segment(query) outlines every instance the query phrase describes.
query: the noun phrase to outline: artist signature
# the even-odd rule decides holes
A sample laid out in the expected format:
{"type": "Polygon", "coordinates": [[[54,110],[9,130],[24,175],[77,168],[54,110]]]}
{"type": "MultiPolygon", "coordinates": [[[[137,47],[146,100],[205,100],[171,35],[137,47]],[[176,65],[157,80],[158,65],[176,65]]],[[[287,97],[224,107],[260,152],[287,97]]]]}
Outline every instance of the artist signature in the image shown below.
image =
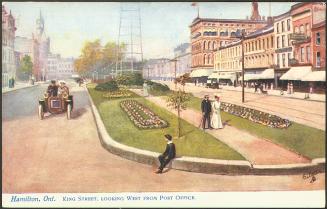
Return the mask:
{"type": "Polygon", "coordinates": [[[317,180],[316,175],[320,172],[316,171],[310,171],[309,173],[305,174],[303,174],[303,179],[310,179],[311,177],[310,183],[312,183],[316,181],[317,180]]]}

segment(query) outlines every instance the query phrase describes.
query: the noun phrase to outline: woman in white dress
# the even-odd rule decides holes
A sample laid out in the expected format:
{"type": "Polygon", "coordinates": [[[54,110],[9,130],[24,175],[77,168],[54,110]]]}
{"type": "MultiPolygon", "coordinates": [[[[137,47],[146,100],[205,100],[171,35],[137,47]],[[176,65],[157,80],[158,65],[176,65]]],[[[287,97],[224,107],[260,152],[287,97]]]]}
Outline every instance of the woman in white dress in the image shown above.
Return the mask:
{"type": "Polygon", "coordinates": [[[223,127],[222,120],[221,122],[220,108],[221,104],[219,100],[219,96],[215,95],[215,101],[213,101],[212,106],[212,113],[213,111],[211,122],[211,127],[215,129],[222,129],[223,127]]]}

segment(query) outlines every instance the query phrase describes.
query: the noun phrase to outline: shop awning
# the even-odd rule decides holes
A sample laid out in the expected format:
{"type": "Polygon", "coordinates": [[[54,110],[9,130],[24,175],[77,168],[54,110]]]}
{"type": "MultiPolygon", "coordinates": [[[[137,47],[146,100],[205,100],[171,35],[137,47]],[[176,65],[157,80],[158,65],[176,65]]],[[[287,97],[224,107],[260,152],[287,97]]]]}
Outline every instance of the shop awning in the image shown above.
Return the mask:
{"type": "Polygon", "coordinates": [[[300,80],[309,73],[311,72],[312,67],[310,66],[300,66],[298,67],[293,67],[280,77],[280,80],[300,80]]]}
{"type": "MultiPolygon", "coordinates": [[[[257,75],[259,74],[253,74],[255,73],[249,74],[251,73],[245,73],[244,76],[244,81],[252,80],[256,80],[257,79],[257,75]]],[[[242,77],[238,78],[241,80],[242,80],[242,77]]]]}
{"type": "Polygon", "coordinates": [[[217,78],[222,79],[226,79],[235,80],[236,78],[236,74],[234,73],[231,73],[227,74],[219,75],[219,77],[217,78]]]}
{"type": "Polygon", "coordinates": [[[302,78],[301,81],[326,81],[326,71],[324,70],[320,71],[314,71],[309,73],[302,78]]]}
{"type": "Polygon", "coordinates": [[[274,69],[267,69],[262,72],[263,73],[256,74],[256,79],[274,79],[274,69]]]}
{"type": "Polygon", "coordinates": [[[212,73],[212,69],[195,69],[197,70],[193,70],[190,75],[190,77],[203,77],[210,76],[212,73]]]}
{"type": "Polygon", "coordinates": [[[214,72],[207,78],[210,79],[218,79],[219,74],[217,73],[219,72],[214,72]]]}

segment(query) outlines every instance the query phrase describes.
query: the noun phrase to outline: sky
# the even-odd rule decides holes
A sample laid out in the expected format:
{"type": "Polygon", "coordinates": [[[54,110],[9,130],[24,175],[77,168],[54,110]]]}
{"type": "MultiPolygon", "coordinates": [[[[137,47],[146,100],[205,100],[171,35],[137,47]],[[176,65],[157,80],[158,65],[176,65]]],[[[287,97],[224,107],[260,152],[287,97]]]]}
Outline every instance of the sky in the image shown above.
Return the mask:
{"type": "MultiPolygon", "coordinates": [[[[143,57],[147,59],[164,57],[171,58],[173,55],[173,49],[179,45],[186,42],[190,42],[190,35],[189,26],[193,20],[197,15],[197,8],[191,6],[191,2],[138,2],[130,3],[108,2],[5,2],[4,4],[8,10],[11,10],[14,17],[17,18],[17,27],[16,36],[22,36],[31,38],[31,34],[35,31],[36,20],[41,10],[45,23],[45,30],[51,41],[51,53],[60,53],[62,57],[78,57],[85,41],[91,41],[99,38],[103,44],[109,41],[117,42],[119,27],[121,6],[126,9],[140,7],[141,15],[142,41],[143,57]]],[[[251,2],[198,2],[200,13],[200,17],[207,18],[219,18],[242,19],[251,15],[251,2]]],[[[278,15],[288,11],[295,2],[271,2],[271,16],[278,15]]],[[[269,16],[269,2],[259,2],[259,11],[260,15],[269,16]]],[[[122,26],[127,26],[129,20],[127,17],[128,13],[124,11],[124,17],[122,22],[122,26]]],[[[136,45],[140,43],[140,39],[136,36],[132,37],[136,45]]],[[[138,16],[134,16],[133,23],[136,27],[138,20],[138,16]]],[[[129,33],[129,27],[125,27],[121,32],[129,33]]]]}

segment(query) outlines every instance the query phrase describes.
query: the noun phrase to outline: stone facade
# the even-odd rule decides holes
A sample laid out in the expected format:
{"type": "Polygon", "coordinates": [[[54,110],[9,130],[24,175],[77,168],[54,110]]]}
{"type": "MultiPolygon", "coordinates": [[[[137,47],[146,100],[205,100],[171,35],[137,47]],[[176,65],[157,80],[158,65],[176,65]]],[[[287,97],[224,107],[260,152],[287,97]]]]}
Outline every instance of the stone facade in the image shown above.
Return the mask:
{"type": "Polygon", "coordinates": [[[177,77],[182,75],[186,73],[190,73],[191,71],[191,48],[189,43],[184,43],[174,49],[174,53],[176,61],[176,75],[177,77]]]}
{"type": "Polygon", "coordinates": [[[15,32],[16,30],[15,24],[15,20],[11,13],[11,10],[8,14],[5,7],[2,5],[2,87],[8,87],[9,83],[9,79],[16,79],[16,63],[14,49],[15,32]]]}

